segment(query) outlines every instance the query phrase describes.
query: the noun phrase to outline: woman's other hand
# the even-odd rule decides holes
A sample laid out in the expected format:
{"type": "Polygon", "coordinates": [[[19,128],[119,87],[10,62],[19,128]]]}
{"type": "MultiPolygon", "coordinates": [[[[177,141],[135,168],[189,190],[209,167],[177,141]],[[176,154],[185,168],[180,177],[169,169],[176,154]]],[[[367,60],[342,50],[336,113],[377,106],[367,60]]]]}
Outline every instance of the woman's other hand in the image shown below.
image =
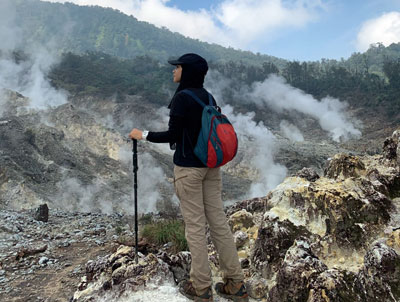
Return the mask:
{"type": "Polygon", "coordinates": [[[131,139],[142,140],[142,138],[143,132],[140,130],[135,128],[130,132],[129,136],[131,139]]]}

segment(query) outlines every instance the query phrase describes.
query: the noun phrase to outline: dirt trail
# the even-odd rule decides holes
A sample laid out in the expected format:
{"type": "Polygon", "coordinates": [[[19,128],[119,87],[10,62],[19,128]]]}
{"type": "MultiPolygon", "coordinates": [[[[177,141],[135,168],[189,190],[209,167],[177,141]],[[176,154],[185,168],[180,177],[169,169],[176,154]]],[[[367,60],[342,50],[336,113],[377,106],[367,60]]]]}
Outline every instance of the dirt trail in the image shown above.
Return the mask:
{"type": "Polygon", "coordinates": [[[22,275],[18,278],[10,283],[13,289],[11,293],[0,293],[0,301],[9,302],[36,302],[40,301],[53,302],[62,302],[69,301],[73,294],[76,290],[80,280],[80,277],[84,275],[85,271],[85,264],[90,260],[111,253],[116,247],[114,243],[107,242],[102,246],[80,242],[67,247],[60,248],[52,254],[58,257],[61,267],[57,268],[47,266],[37,271],[29,277],[33,279],[26,280],[22,275]]]}

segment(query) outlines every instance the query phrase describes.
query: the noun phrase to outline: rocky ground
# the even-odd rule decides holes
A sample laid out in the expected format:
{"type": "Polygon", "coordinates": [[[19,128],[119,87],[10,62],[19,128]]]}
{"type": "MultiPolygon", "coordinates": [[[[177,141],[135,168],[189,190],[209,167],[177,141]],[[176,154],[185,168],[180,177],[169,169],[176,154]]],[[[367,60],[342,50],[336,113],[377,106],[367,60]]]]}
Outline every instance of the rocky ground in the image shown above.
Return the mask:
{"type": "Polygon", "coordinates": [[[85,266],[89,259],[94,259],[114,252],[121,243],[130,244],[121,238],[133,238],[132,229],[133,218],[116,214],[110,215],[87,213],[77,213],[65,212],[49,209],[48,221],[40,221],[35,211],[12,211],[0,210],[0,301],[69,301],[77,287],[81,276],[85,275],[85,266]]]}

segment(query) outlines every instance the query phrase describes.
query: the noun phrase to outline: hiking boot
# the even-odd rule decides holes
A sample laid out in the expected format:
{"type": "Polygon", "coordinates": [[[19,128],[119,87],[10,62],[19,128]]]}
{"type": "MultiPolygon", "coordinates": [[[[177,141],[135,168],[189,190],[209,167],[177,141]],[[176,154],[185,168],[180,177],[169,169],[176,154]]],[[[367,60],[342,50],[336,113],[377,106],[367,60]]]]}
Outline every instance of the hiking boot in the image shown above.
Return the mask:
{"type": "Polygon", "coordinates": [[[248,302],[249,300],[247,292],[243,281],[237,282],[236,280],[236,282],[231,279],[226,279],[226,281],[224,282],[220,282],[215,285],[215,289],[217,293],[218,294],[222,297],[232,300],[235,302],[248,302]]]}
{"type": "Polygon", "coordinates": [[[212,291],[211,286],[206,289],[200,294],[197,293],[191,281],[185,280],[187,281],[182,281],[179,285],[179,292],[183,295],[190,299],[195,301],[196,302],[213,302],[212,291]]]}

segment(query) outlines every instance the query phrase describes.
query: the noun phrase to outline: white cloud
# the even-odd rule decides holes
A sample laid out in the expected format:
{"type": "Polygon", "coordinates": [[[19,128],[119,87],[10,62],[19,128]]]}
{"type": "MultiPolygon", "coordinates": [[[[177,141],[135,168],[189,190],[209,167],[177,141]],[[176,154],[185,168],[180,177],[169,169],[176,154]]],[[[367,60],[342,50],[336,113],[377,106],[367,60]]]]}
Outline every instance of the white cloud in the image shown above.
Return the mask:
{"type": "MultiPolygon", "coordinates": [[[[188,10],[184,11],[177,7],[168,5],[169,0],[68,0],[78,5],[96,5],[118,9],[126,14],[135,16],[139,20],[146,21],[160,27],[166,27],[174,32],[178,32],[189,37],[212,43],[239,48],[246,48],[249,44],[261,39],[265,40],[278,28],[294,28],[301,27],[316,19],[317,10],[325,7],[323,0],[225,0],[216,5],[211,9],[188,10]]],[[[64,0],[45,0],[52,2],[67,2],[64,0]]]]}
{"type": "Polygon", "coordinates": [[[204,41],[217,43],[227,45],[231,43],[230,38],[226,35],[225,31],[216,25],[212,12],[203,9],[198,11],[183,11],[175,7],[171,7],[167,6],[167,0],[136,0],[134,6],[133,15],[140,20],[146,21],[160,27],[164,26],[172,31],[177,32],[189,37],[199,39],[204,41]]]}
{"type": "Polygon", "coordinates": [[[279,0],[266,0],[262,1],[250,0],[231,0],[225,1],[216,9],[216,17],[230,33],[233,38],[237,38],[242,42],[246,43],[259,38],[265,34],[269,33],[275,29],[281,27],[301,27],[314,19],[314,7],[323,5],[319,2],[307,1],[292,1],[286,4],[279,0]]]}
{"type": "Polygon", "coordinates": [[[384,14],[378,18],[369,20],[364,23],[358,35],[357,40],[357,47],[359,51],[366,51],[369,47],[372,44],[380,42],[387,46],[391,44],[400,42],[400,12],[392,12],[384,14]]]}

